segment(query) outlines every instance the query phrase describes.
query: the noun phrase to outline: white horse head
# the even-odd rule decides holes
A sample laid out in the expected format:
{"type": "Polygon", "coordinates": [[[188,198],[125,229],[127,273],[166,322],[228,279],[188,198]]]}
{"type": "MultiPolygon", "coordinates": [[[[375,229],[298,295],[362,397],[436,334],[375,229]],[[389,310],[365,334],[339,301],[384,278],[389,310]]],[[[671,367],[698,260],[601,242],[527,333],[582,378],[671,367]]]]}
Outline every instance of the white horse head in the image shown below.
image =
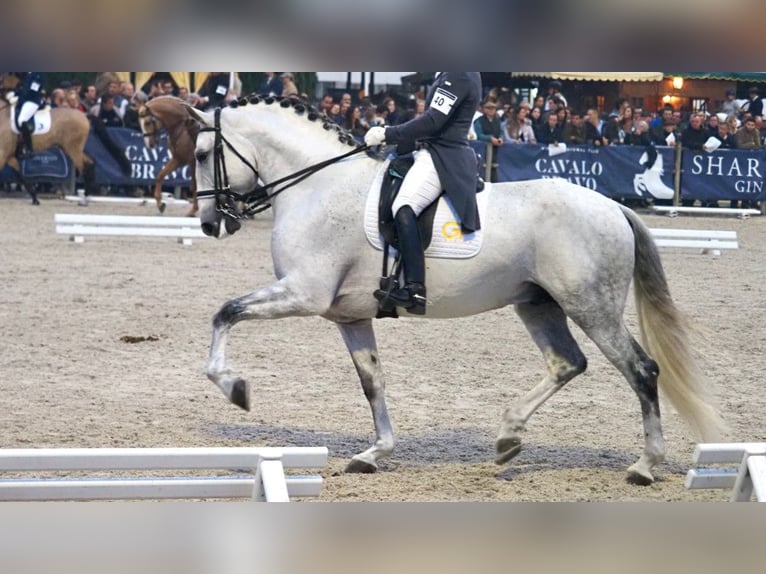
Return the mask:
{"type": "MultiPolygon", "coordinates": [[[[357,145],[350,132],[343,130],[329,118],[297,98],[250,97],[241,99],[232,106],[207,113],[191,109],[192,116],[201,126],[196,145],[196,173],[202,230],[209,235],[220,238],[237,231],[235,203],[247,199],[260,183],[266,186],[264,193],[272,204],[280,201],[276,197],[280,192],[280,185],[273,189],[268,185],[308,166],[331,157],[333,153],[342,154],[357,145]],[[275,138],[275,134],[290,134],[287,138],[275,138]]],[[[331,187],[337,186],[338,175],[354,182],[354,173],[339,174],[336,170],[329,169],[311,176],[309,187],[314,188],[322,182],[331,187]]]]}

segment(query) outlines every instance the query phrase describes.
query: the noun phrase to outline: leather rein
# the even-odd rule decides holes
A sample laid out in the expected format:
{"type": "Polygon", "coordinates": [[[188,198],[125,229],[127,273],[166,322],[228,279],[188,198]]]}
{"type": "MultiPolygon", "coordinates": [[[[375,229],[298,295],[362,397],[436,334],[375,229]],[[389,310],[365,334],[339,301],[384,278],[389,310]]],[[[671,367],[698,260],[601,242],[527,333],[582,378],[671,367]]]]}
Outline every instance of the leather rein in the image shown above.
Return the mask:
{"type": "Polygon", "coordinates": [[[285,190],[298,184],[315,173],[346,158],[368,150],[369,146],[361,145],[348,152],[310,166],[270,183],[262,185],[258,182],[252,191],[241,193],[232,191],[229,182],[224,153],[224,145],[243,163],[254,173],[257,183],[260,179],[260,174],[256,167],[239,152],[222,133],[220,119],[222,108],[218,107],[215,111],[214,127],[201,127],[200,132],[214,132],[214,189],[197,190],[197,198],[216,197],[216,210],[225,216],[237,220],[246,218],[266,210],[271,206],[271,200],[285,190]],[[241,209],[236,207],[235,202],[240,202],[245,206],[241,209]]]}

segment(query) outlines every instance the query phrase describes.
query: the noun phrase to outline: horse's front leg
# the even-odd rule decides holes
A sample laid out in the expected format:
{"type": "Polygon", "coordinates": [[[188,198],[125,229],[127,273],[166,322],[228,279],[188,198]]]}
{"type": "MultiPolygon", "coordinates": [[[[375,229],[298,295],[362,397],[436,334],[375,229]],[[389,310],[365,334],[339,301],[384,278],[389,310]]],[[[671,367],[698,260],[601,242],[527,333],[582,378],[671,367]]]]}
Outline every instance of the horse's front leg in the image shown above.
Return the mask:
{"type": "Polygon", "coordinates": [[[376,342],[371,319],[345,324],[338,324],[341,333],[358,373],[364,392],[372,411],[376,434],[375,444],[367,450],[354,456],[346,468],[346,472],[371,473],[378,469],[378,460],[392,454],[394,443],[393,433],[385,400],[385,384],[378,354],[376,342]]]}
{"type": "Polygon", "coordinates": [[[168,162],[160,171],[156,179],[154,192],[154,196],[159,212],[163,214],[167,206],[162,200],[162,184],[165,177],[180,166],[177,159],[173,156],[168,162]]]}
{"type": "Polygon", "coordinates": [[[197,192],[196,177],[195,173],[196,169],[196,160],[192,160],[189,166],[191,173],[191,184],[190,189],[192,197],[192,205],[188,213],[187,212],[187,217],[193,217],[197,215],[199,211],[197,192]]]}
{"type": "Polygon", "coordinates": [[[230,401],[245,410],[250,410],[249,395],[249,384],[243,379],[234,375],[228,367],[226,359],[226,348],[230,329],[240,321],[256,319],[275,319],[293,316],[308,316],[321,314],[327,307],[322,305],[318,299],[300,295],[300,291],[292,288],[286,278],[243,297],[228,301],[213,318],[213,329],[211,347],[206,372],[209,379],[216,384],[230,401]]]}
{"type": "Polygon", "coordinates": [[[33,205],[40,205],[36,192],[33,186],[29,184],[29,183],[23,175],[20,162],[14,157],[8,159],[8,165],[10,166],[18,184],[30,195],[33,205]]]}

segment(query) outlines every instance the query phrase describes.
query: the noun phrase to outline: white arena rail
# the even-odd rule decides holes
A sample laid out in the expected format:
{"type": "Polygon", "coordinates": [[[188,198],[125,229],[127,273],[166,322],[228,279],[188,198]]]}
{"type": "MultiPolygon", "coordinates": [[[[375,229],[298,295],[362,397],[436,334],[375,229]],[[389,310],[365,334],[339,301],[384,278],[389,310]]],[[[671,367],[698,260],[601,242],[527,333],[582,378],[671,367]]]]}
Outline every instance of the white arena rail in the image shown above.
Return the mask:
{"type": "Polygon", "coordinates": [[[757,501],[766,503],[766,443],[708,443],[696,445],[693,457],[694,464],[712,465],[719,464],[731,465],[733,463],[736,467],[719,467],[688,470],[685,482],[686,489],[731,489],[730,502],[750,501],[754,494],[757,501]]]}
{"type": "Polygon", "coordinates": [[[726,208],[704,207],[680,206],[662,206],[654,205],[650,208],[657,213],[667,213],[669,217],[676,217],[680,214],[717,215],[735,215],[741,219],[746,219],[753,215],[761,215],[761,211],[757,209],[745,208],[726,208]]]}
{"type": "MultiPolygon", "coordinates": [[[[65,201],[75,202],[83,206],[87,206],[91,203],[114,203],[129,204],[148,205],[157,206],[154,197],[134,197],[112,196],[85,195],[84,189],[77,190],[77,195],[65,195],[65,201]]],[[[176,199],[172,193],[166,192],[162,192],[162,201],[167,205],[189,205],[189,201],[184,199],[176,199]]]]}
{"type": "Polygon", "coordinates": [[[193,238],[206,238],[200,227],[200,219],[192,217],[134,216],[78,214],[55,214],[54,218],[57,234],[69,235],[71,241],[78,243],[83,243],[86,236],[122,236],[145,237],[170,237],[177,238],[179,243],[190,246],[193,238]]]}
{"type": "Polygon", "coordinates": [[[668,247],[700,249],[704,254],[709,252],[715,255],[720,255],[720,249],[738,249],[737,231],[723,231],[688,229],[674,229],[652,228],[650,230],[658,247],[668,247]]]}
{"type": "Polygon", "coordinates": [[[323,469],[328,461],[328,449],[324,447],[249,447],[237,448],[224,447],[220,448],[131,448],[75,449],[0,449],[0,472],[8,474],[35,473],[33,478],[0,478],[0,501],[55,501],[197,499],[216,499],[249,498],[255,501],[288,502],[291,497],[314,497],[320,494],[323,483],[321,475],[286,475],[283,469],[323,469]],[[168,470],[224,470],[228,474],[215,476],[126,476],[125,471],[163,471],[168,470]],[[77,476],[39,478],[41,472],[74,472],[110,472],[109,477],[77,476]],[[123,471],[118,477],[114,471],[123,471]]]}

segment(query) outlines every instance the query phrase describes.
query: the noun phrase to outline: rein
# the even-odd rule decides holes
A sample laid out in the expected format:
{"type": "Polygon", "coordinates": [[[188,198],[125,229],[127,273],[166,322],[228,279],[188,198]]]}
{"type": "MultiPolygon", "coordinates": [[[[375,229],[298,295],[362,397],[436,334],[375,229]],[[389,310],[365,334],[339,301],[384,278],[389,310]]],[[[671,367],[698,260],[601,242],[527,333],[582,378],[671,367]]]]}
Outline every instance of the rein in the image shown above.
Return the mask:
{"type": "Polygon", "coordinates": [[[216,209],[224,215],[233,219],[243,219],[266,210],[271,206],[271,200],[285,190],[298,184],[317,172],[348,157],[368,150],[369,146],[361,145],[348,152],[310,166],[265,185],[256,184],[254,189],[246,193],[239,193],[232,191],[229,184],[223,148],[224,144],[243,163],[252,171],[258,181],[261,176],[256,168],[226,139],[221,130],[220,117],[222,109],[219,107],[215,109],[215,126],[200,128],[200,132],[214,132],[215,136],[214,145],[214,188],[209,190],[197,190],[197,198],[216,197],[216,209]],[[244,209],[240,210],[233,204],[234,200],[244,203],[244,209]]]}

